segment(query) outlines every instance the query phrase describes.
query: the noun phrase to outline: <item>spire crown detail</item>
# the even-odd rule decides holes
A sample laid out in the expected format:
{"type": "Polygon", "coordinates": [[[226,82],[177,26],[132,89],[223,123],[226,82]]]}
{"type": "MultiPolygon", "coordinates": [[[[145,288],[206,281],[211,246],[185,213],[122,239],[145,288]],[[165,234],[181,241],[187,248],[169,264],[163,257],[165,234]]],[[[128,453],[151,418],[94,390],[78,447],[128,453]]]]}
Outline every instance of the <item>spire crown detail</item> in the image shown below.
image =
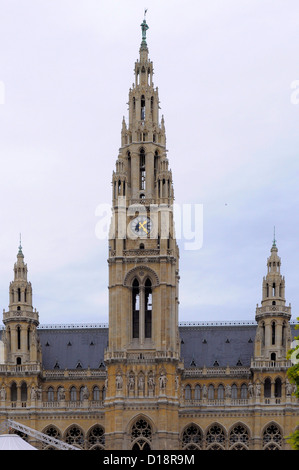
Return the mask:
{"type": "Polygon", "coordinates": [[[146,8],[144,15],[144,19],[140,26],[141,26],[142,34],[141,50],[142,49],[147,49],[146,35],[146,31],[150,28],[149,27],[146,22],[146,16],[147,10],[146,8]]]}

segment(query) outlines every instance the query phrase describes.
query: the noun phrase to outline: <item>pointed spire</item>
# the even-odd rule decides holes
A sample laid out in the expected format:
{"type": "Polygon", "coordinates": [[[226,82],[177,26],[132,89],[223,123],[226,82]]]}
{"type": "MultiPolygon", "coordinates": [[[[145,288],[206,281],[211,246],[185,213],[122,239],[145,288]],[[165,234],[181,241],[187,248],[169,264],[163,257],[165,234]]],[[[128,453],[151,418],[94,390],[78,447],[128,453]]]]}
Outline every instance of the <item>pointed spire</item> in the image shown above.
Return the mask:
{"type": "Polygon", "coordinates": [[[271,249],[271,253],[276,252],[277,254],[278,250],[278,249],[276,245],[275,230],[275,225],[274,227],[274,232],[272,245],[271,249]]]}
{"type": "Polygon", "coordinates": [[[275,246],[276,247],[275,230],[275,225],[274,228],[274,233],[273,242],[272,246],[274,247],[275,246]]]}
{"type": "Polygon", "coordinates": [[[20,242],[19,246],[18,255],[24,256],[23,255],[22,251],[21,238],[21,232],[20,235],[20,242]]]}

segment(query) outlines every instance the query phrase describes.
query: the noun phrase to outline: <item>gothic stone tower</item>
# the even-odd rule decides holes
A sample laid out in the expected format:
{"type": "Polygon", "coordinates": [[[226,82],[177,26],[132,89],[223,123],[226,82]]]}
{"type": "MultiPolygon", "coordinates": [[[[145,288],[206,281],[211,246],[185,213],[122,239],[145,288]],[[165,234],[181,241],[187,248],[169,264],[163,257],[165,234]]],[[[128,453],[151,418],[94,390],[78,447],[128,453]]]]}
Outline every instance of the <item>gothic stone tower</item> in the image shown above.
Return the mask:
{"type": "Polygon", "coordinates": [[[31,284],[27,279],[27,266],[24,262],[24,256],[20,245],[17,257],[17,261],[14,265],[14,280],[10,283],[9,292],[9,307],[8,312],[3,311],[3,322],[5,326],[4,341],[4,359],[6,364],[13,366],[17,366],[20,371],[27,367],[27,371],[40,369],[41,365],[41,349],[38,337],[37,330],[39,323],[39,316],[37,311],[33,309],[32,302],[32,288],[31,284]]]}
{"type": "Polygon", "coordinates": [[[254,358],[255,362],[266,361],[284,365],[286,361],[287,351],[289,350],[291,341],[291,333],[289,321],[291,317],[291,306],[286,306],[285,293],[285,278],[280,274],[281,260],[278,254],[275,238],[271,249],[271,253],[267,261],[267,275],[263,278],[262,297],[261,307],[257,306],[256,311],[256,320],[258,324],[257,332],[255,342],[254,358]]]}
{"type": "Polygon", "coordinates": [[[146,39],[147,24],[144,18],[142,25],[142,40],[140,48],[140,57],[135,64],[135,82],[129,92],[129,119],[128,126],[123,118],[121,137],[121,146],[112,180],[113,196],[113,213],[109,241],[109,344],[104,356],[108,372],[105,411],[107,449],[178,449],[178,419],[179,379],[181,370],[178,325],[178,247],[175,239],[172,207],[174,198],[171,172],[168,166],[164,120],[159,121],[159,103],[158,90],[153,83],[153,63],[149,60],[146,39]]]}

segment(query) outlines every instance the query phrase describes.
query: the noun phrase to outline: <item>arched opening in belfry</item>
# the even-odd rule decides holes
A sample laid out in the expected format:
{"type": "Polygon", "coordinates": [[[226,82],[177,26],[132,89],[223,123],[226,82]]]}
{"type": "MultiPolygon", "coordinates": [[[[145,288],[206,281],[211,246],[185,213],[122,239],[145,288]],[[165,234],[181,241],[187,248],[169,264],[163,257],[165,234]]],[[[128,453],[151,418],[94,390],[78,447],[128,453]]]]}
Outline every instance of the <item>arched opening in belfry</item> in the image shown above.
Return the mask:
{"type": "Polygon", "coordinates": [[[137,279],[136,278],[133,282],[132,289],[132,334],[133,338],[139,338],[139,322],[140,300],[140,294],[139,283],[137,279]]]}
{"type": "Polygon", "coordinates": [[[146,178],[145,158],[145,151],[142,147],[140,150],[139,158],[140,168],[140,190],[145,190],[146,178]]]}
{"type": "Polygon", "coordinates": [[[143,94],[141,97],[141,119],[142,121],[145,120],[145,97],[143,94]]]}
{"type": "Polygon", "coordinates": [[[150,280],[151,279],[147,279],[145,283],[145,324],[144,322],[145,328],[145,338],[151,338],[152,334],[152,284],[150,280]]]}

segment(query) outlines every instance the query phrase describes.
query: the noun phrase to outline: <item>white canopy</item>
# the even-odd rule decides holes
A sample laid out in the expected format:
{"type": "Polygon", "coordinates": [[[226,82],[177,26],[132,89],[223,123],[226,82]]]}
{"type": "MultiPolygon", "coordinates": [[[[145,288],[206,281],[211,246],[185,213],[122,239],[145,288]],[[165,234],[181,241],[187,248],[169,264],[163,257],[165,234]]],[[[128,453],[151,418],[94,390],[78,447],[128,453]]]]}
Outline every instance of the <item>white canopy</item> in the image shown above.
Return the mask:
{"type": "Polygon", "coordinates": [[[37,449],[29,444],[18,435],[16,434],[0,434],[0,451],[3,450],[37,450],[37,449]]]}

